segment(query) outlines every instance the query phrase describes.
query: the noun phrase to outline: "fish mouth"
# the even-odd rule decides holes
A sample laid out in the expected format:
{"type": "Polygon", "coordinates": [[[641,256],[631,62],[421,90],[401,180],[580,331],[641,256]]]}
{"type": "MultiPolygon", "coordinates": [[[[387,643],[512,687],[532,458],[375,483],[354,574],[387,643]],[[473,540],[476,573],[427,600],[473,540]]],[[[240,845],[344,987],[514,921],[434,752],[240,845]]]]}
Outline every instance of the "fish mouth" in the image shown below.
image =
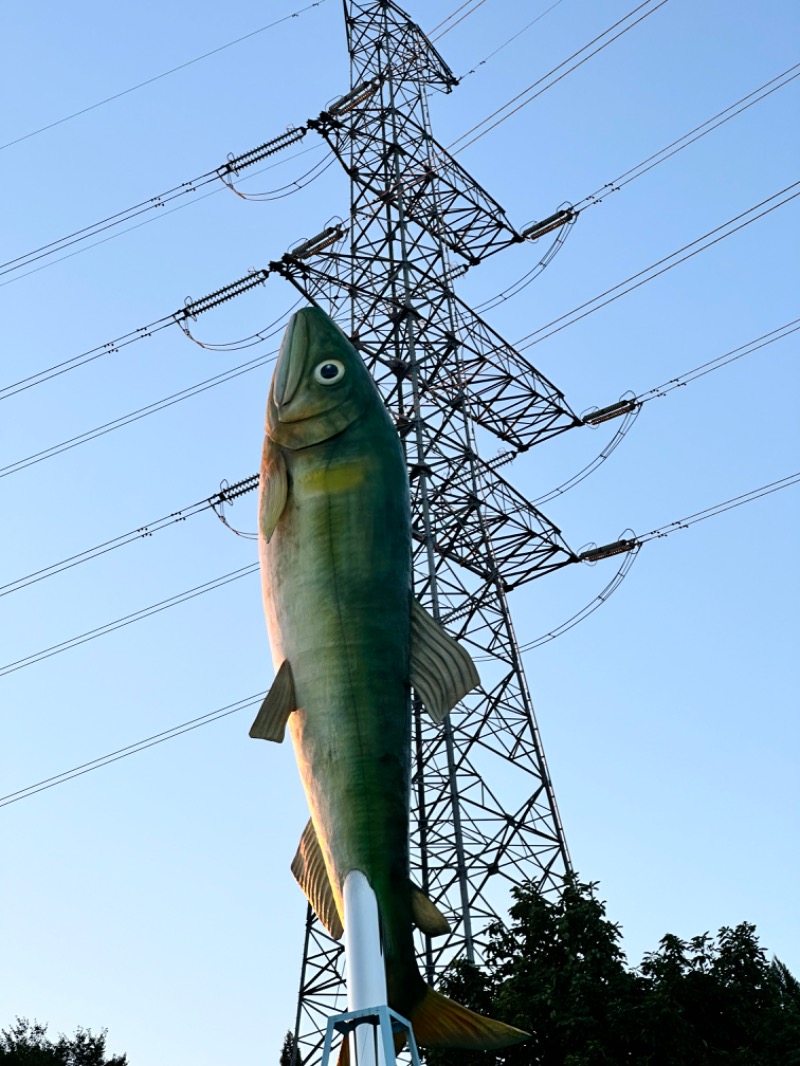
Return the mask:
{"type": "MultiPolygon", "coordinates": [[[[308,331],[304,313],[304,308],[292,315],[278,357],[274,381],[274,400],[279,409],[289,404],[293,398],[301,381],[309,342],[308,331]]],[[[281,421],[293,421],[294,419],[281,417],[281,421]]]]}

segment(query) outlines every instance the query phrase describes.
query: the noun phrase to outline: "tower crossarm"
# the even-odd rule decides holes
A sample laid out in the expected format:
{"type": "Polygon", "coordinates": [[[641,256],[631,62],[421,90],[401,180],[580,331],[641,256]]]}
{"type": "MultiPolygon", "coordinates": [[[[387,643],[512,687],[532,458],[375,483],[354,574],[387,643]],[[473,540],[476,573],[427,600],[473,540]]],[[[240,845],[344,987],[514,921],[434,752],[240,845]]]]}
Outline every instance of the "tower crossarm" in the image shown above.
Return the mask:
{"type": "Polygon", "coordinates": [[[306,262],[287,255],[269,267],[291,281],[309,300],[335,308],[352,301],[353,310],[349,332],[354,345],[360,350],[400,427],[417,417],[402,404],[400,384],[410,369],[406,360],[397,357],[397,341],[409,316],[414,319],[419,350],[418,370],[426,398],[443,409],[463,410],[471,420],[517,451],[525,451],[535,444],[581,424],[561,392],[520,353],[453,293],[445,279],[432,269],[435,253],[417,257],[407,270],[412,286],[412,299],[400,302],[395,295],[396,266],[384,249],[371,245],[355,254],[328,249],[306,262]],[[458,363],[452,357],[458,349],[458,363]]]}
{"type": "Polygon", "coordinates": [[[420,546],[430,543],[435,552],[486,582],[499,582],[505,592],[576,561],[578,557],[563,540],[557,527],[552,523],[494,469],[468,448],[453,445],[449,429],[440,433],[426,424],[427,452],[426,466],[428,505],[428,523],[423,522],[417,497],[420,471],[410,468],[413,522],[411,535],[420,546]],[[491,544],[491,553],[486,553],[487,542],[491,544]]]}
{"type": "Polygon", "coordinates": [[[395,124],[397,136],[387,149],[402,158],[402,185],[385,181],[385,161],[375,158],[375,140],[387,118],[386,86],[378,82],[374,90],[360,106],[340,118],[325,112],[309,123],[327,142],[357,188],[353,204],[353,211],[372,213],[403,198],[406,215],[439,239],[468,266],[475,266],[488,256],[524,241],[524,237],[509,221],[503,208],[426,130],[409,111],[403,112],[395,124]]]}

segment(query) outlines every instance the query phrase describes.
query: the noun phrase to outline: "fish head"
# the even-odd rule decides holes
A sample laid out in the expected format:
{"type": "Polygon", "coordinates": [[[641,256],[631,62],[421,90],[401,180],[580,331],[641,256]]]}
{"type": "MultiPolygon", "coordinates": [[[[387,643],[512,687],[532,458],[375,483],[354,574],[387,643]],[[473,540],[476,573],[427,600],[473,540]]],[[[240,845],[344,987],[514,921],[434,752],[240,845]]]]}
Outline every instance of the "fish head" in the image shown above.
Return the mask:
{"type": "Polygon", "coordinates": [[[327,314],[317,307],[306,307],[296,312],[290,320],[285,333],[271,384],[267,411],[266,432],[273,441],[292,450],[318,444],[342,432],[370,406],[381,401],[373,381],[362,360],[346,336],[327,314]]]}

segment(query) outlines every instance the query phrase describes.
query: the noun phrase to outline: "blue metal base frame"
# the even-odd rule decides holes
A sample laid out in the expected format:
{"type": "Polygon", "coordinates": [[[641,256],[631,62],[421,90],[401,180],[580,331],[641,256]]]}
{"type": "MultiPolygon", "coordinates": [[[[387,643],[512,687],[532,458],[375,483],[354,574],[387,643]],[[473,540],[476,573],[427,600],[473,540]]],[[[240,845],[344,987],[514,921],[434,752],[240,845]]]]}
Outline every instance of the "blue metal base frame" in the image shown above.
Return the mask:
{"type": "MultiPolygon", "coordinates": [[[[383,1047],[385,1060],[388,1066],[395,1062],[394,1034],[401,1033],[405,1035],[413,1066],[420,1066],[420,1058],[410,1022],[385,1005],[363,1009],[331,1016],[328,1020],[323,1048],[321,1066],[329,1066],[334,1033],[340,1033],[346,1040],[360,1025],[370,1025],[373,1029],[376,1049],[379,1039],[383,1047]]],[[[360,1066],[357,1062],[352,1066],[360,1066]]]]}

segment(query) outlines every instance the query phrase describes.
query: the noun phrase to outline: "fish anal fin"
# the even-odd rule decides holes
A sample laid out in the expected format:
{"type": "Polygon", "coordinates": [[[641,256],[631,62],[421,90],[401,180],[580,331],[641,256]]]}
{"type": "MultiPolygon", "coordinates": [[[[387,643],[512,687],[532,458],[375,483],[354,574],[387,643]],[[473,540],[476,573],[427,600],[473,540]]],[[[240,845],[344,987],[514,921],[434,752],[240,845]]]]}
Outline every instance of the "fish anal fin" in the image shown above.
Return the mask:
{"type": "Polygon", "coordinates": [[[435,905],[417,886],[411,883],[411,897],[412,915],[415,925],[425,934],[432,937],[443,935],[451,931],[451,927],[447,919],[435,905]]]}
{"type": "Polygon", "coordinates": [[[343,925],[335,900],[317,835],[310,819],[303,832],[299,846],[291,865],[291,870],[298,883],[303,890],[315,912],[331,937],[338,942],[343,936],[343,925]]]}
{"type": "Polygon", "coordinates": [[[465,695],[479,684],[480,680],[474,664],[467,651],[437,623],[412,595],[411,602],[411,683],[424,704],[430,716],[437,724],[441,724],[452,709],[465,695]]]}
{"type": "Polygon", "coordinates": [[[410,1013],[410,1019],[417,1044],[432,1047],[489,1050],[510,1046],[528,1039],[530,1034],[514,1027],[480,1015],[438,993],[428,987],[425,996],[410,1013]]]}
{"type": "Polygon", "coordinates": [[[288,497],[288,477],[286,461],[280,449],[267,439],[265,446],[260,479],[259,528],[268,543],[284,510],[288,497]]]}
{"type": "Polygon", "coordinates": [[[296,701],[292,673],[288,660],[284,660],[267,694],[249,731],[250,737],[281,743],[285,735],[285,729],[289,716],[296,707],[296,701]]]}

